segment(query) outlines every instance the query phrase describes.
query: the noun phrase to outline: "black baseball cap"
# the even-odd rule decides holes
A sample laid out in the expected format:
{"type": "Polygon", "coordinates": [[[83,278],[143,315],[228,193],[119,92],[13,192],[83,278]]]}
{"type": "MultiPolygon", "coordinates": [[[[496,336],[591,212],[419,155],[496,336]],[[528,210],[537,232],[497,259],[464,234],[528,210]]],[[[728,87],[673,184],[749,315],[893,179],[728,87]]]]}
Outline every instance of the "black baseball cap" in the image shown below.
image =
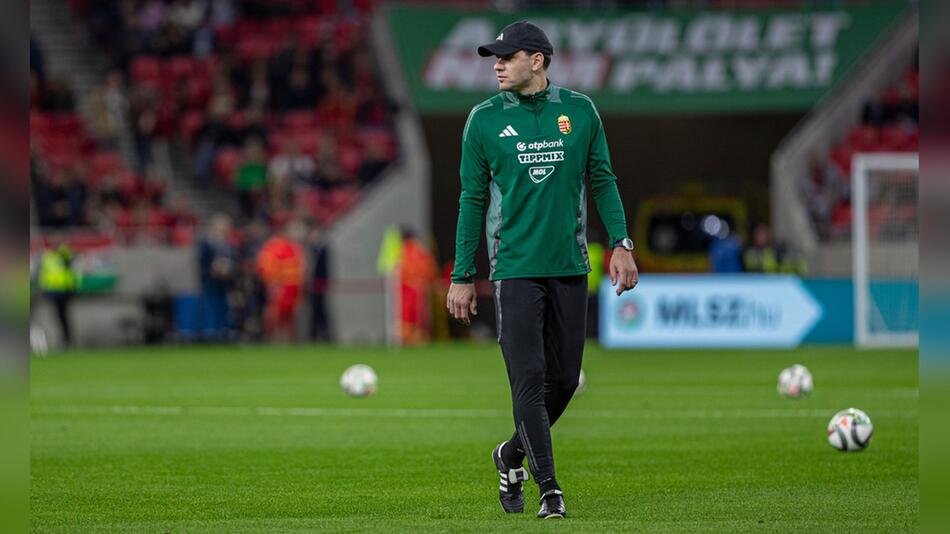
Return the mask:
{"type": "Polygon", "coordinates": [[[553,55],[553,47],[546,35],[539,27],[522,19],[505,27],[494,42],[478,47],[477,52],[481,57],[496,56],[504,56],[516,53],[521,49],[531,53],[539,52],[547,56],[553,55]]]}

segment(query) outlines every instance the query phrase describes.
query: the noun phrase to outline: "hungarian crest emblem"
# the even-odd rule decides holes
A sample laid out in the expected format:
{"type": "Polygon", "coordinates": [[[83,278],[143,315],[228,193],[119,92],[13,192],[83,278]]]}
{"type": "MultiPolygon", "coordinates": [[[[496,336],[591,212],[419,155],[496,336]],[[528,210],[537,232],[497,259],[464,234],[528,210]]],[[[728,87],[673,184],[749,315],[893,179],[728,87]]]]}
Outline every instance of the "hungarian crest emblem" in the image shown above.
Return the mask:
{"type": "Polygon", "coordinates": [[[557,120],[559,129],[562,134],[568,134],[572,131],[572,127],[571,122],[568,116],[564,115],[560,115],[557,120]]]}

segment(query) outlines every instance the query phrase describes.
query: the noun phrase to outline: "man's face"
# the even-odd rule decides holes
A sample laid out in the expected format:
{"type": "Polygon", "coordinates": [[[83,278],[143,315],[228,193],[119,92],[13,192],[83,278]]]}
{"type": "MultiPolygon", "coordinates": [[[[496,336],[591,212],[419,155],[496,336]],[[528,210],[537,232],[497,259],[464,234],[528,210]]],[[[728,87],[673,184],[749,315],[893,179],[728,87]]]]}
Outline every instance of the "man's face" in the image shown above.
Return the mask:
{"type": "Polygon", "coordinates": [[[528,85],[532,77],[532,65],[536,68],[540,67],[543,62],[543,58],[540,53],[530,54],[522,50],[513,54],[504,56],[498,56],[494,65],[494,69],[499,83],[499,89],[503,91],[516,91],[528,85]]]}

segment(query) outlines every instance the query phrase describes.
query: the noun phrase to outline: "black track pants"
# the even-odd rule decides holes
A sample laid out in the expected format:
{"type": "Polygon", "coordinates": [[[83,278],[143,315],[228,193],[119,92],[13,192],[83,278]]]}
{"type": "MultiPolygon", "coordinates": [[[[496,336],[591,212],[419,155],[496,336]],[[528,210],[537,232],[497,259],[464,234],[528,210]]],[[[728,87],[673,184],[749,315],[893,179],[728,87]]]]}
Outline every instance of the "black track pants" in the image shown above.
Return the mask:
{"type": "Polygon", "coordinates": [[[549,428],[564,412],[578,384],[585,338],[587,299],[587,275],[566,277],[500,280],[494,283],[498,338],[504,357],[511,387],[515,430],[510,443],[525,453],[536,481],[540,486],[556,476],[549,428]]]}

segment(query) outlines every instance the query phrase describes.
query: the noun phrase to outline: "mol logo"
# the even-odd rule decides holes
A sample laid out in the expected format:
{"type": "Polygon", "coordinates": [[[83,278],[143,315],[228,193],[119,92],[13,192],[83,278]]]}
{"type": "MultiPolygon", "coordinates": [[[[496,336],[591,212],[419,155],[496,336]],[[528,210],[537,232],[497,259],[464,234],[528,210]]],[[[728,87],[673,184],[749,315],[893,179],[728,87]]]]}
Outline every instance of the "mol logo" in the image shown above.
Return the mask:
{"type": "Polygon", "coordinates": [[[530,167],[528,171],[529,176],[534,183],[541,183],[553,174],[555,170],[555,166],[537,166],[535,167],[530,167]]]}

